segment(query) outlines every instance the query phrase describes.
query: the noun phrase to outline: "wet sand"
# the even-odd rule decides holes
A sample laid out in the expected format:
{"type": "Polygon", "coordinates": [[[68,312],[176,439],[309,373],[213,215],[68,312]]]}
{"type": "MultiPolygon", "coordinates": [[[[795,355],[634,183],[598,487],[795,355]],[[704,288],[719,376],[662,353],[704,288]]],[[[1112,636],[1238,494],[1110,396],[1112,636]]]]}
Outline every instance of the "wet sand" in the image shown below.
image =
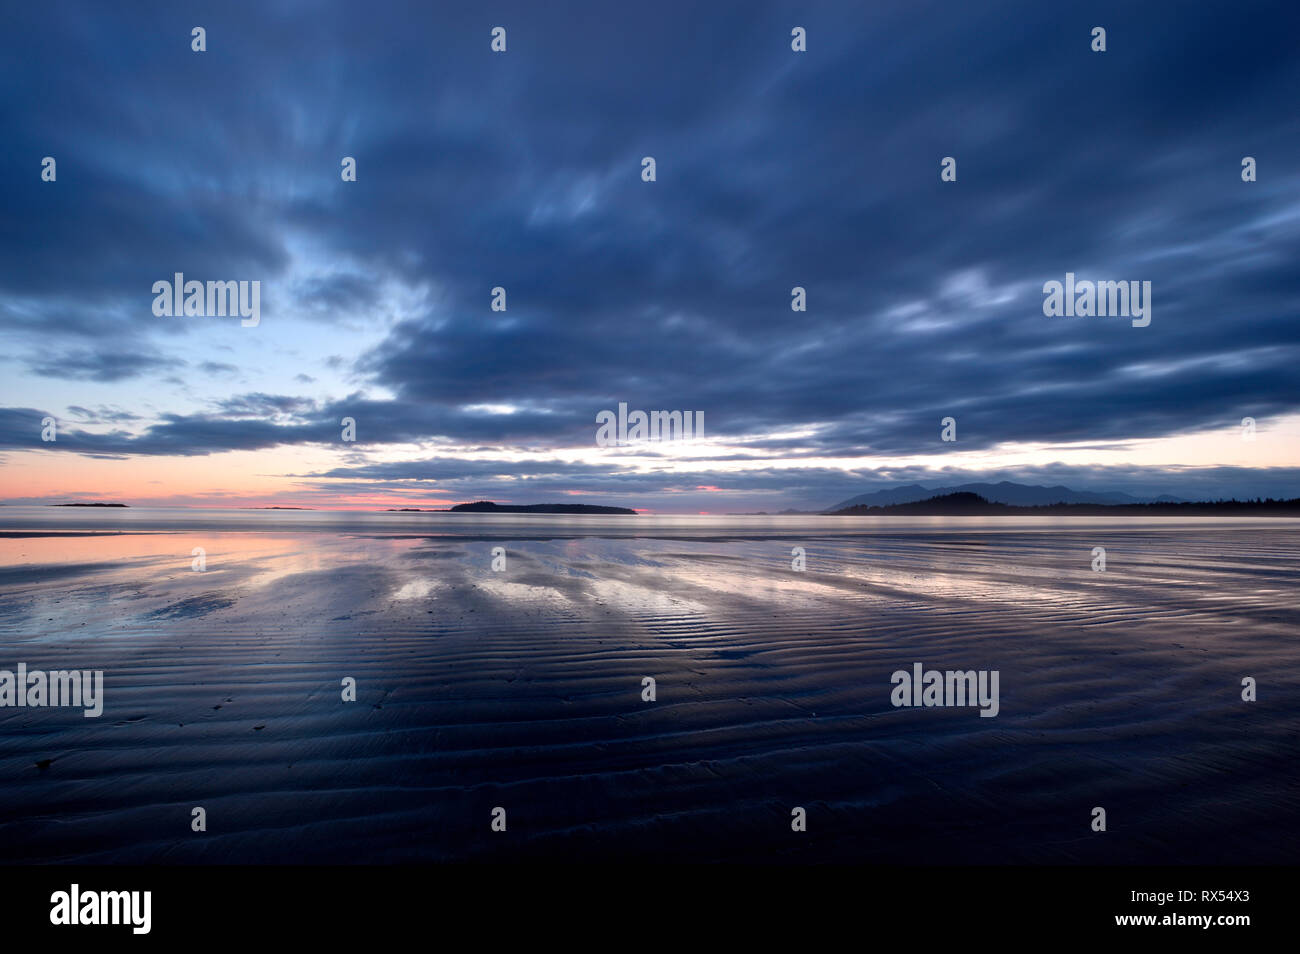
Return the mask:
{"type": "Polygon", "coordinates": [[[883,863],[1292,863],[1300,848],[1300,613],[1295,603],[1300,536],[1286,521],[944,521],[746,520],[627,525],[544,520],[452,525],[412,521],[306,529],[277,514],[277,530],[160,529],[136,515],[0,532],[0,669],[104,669],[105,714],[87,720],[78,709],[0,708],[0,860],[135,863],[514,861],[859,861],[883,863]],[[929,668],[1000,671],[1000,715],[981,719],[976,708],[893,708],[890,674],[918,662],[929,668]],[[1242,677],[1258,679],[1258,702],[1241,701],[1242,677]],[[207,809],[207,832],[190,831],[192,807],[207,809]],[[1108,831],[1090,831],[1092,807],[1106,808],[1108,831]],[[791,832],[792,807],[807,809],[807,832],[791,832]],[[341,701],[342,678],[356,678],[358,702],[341,701]],[[1094,546],[1107,548],[1107,572],[1090,569],[1094,546]],[[793,546],[807,549],[807,571],[791,570],[793,546]],[[507,832],[490,830],[495,806],[507,809],[507,832]],[[642,702],[642,677],[656,679],[657,701],[642,702]],[[205,547],[207,570],[191,570],[192,547],[205,547]],[[491,570],[494,546],[506,548],[506,571],[491,570]]]}

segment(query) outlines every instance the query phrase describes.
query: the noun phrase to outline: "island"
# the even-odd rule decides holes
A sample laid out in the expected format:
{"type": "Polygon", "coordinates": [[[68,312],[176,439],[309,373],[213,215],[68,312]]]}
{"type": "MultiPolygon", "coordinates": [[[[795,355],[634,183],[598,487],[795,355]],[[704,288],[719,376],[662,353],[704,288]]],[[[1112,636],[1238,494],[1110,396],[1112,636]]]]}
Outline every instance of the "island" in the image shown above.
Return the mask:
{"type": "Polygon", "coordinates": [[[636,510],[618,507],[581,504],[502,505],[489,501],[479,501],[474,503],[460,504],[452,507],[449,512],[460,513],[514,513],[636,515],[636,510]]]}
{"type": "Polygon", "coordinates": [[[1175,503],[1165,502],[1121,504],[1059,503],[1040,505],[1016,505],[993,502],[973,492],[957,492],[914,502],[878,506],[858,505],[834,511],[829,516],[871,516],[882,515],[927,516],[985,515],[1032,516],[1062,515],[1069,516],[1300,516],[1300,498],[1286,499],[1225,500],[1175,503]]]}
{"type": "Polygon", "coordinates": [[[70,503],[52,504],[49,506],[66,507],[87,507],[110,508],[126,508],[130,505],[119,503],[85,502],[78,502],[76,503],[70,503]]]}
{"type": "Polygon", "coordinates": [[[409,512],[428,513],[501,513],[562,514],[569,515],[586,514],[609,515],[636,515],[637,511],[620,507],[580,504],[501,505],[491,501],[478,501],[471,503],[459,504],[444,510],[430,510],[415,508],[391,508],[385,512],[405,513],[409,512]]]}

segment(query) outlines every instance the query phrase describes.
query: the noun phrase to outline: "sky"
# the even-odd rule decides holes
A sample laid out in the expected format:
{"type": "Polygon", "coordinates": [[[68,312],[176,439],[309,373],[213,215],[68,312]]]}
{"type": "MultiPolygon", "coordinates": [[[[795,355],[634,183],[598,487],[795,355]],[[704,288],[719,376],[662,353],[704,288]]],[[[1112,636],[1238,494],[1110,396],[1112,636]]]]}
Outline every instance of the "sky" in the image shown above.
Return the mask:
{"type": "Polygon", "coordinates": [[[1188,498],[1300,496],[1300,120],[1300,8],[1292,3],[534,3],[51,3],[0,12],[0,338],[0,500],[12,504],[99,500],[174,506],[440,507],[466,501],[610,503],[659,513],[815,510],[884,486],[1005,480],[1188,498]],[[1149,326],[1118,317],[1044,315],[1044,282],[1077,279],[1151,282],[1149,326]],[[153,284],[181,272],[188,281],[260,281],[260,319],[155,315],[153,284]],[[600,447],[597,414],[627,408],[703,412],[703,437],[600,447]],[[356,181],[342,180],[343,157],[355,158],[356,181]],[[1245,156],[1256,159],[1256,181],[1242,181],[1245,156]],[[956,181],[940,178],[944,157],[955,159],[956,181]],[[793,288],[805,289],[806,311],[792,311],[793,288]],[[55,181],[42,180],[43,158],[55,158],[55,181]],[[505,29],[505,52],[492,50],[494,27],[505,29]]]}

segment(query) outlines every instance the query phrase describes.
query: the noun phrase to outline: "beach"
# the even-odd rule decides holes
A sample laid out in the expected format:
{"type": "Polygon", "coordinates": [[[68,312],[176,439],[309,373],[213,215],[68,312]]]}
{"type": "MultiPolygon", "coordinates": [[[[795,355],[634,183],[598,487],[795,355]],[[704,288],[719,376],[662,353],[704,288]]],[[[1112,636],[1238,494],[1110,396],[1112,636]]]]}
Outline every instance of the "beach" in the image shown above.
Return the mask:
{"type": "Polygon", "coordinates": [[[104,714],[93,719],[71,708],[0,707],[0,861],[112,863],[383,863],[465,861],[863,862],[897,864],[1289,864],[1300,850],[1300,611],[1295,607],[1300,529],[1283,519],[583,517],[293,512],[115,511],[6,507],[0,517],[0,669],[103,670],[104,714]],[[995,718],[972,707],[895,707],[890,675],[920,663],[928,669],[998,671],[1001,701],[995,718]],[[1245,677],[1257,680],[1257,700],[1242,700],[1245,677]],[[1093,808],[1105,808],[1106,831],[1093,831],[1093,808]],[[793,809],[806,811],[806,831],[792,831],[793,809]],[[194,808],[204,809],[207,830],[191,830],[194,808]],[[1106,548],[1106,571],[1093,570],[1095,547],[1106,548]],[[493,830],[493,809],[505,808],[505,831],[493,830]]]}

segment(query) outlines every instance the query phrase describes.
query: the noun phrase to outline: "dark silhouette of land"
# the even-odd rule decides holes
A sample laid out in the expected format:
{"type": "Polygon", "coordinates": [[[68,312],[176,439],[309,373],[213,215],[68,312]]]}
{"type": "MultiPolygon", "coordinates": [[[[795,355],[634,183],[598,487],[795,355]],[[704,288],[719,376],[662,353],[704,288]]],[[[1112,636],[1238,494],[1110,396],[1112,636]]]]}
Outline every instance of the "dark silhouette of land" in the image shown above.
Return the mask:
{"type": "Polygon", "coordinates": [[[605,514],[636,515],[636,510],[620,507],[580,504],[501,505],[490,501],[479,501],[472,503],[459,504],[447,509],[391,508],[385,512],[456,513],[525,513],[548,514],[605,514]]]}
{"type": "Polygon", "coordinates": [[[1234,499],[1208,502],[1164,502],[1125,504],[1100,504],[1058,503],[1042,505],[1015,505],[992,502],[977,494],[969,492],[958,492],[911,503],[876,506],[858,505],[835,511],[828,515],[901,515],[924,516],[977,515],[1014,515],[1033,516],[1056,515],[1143,516],[1279,516],[1300,517],[1300,498],[1277,500],[1271,498],[1240,501],[1234,499]]]}
{"type": "Polygon", "coordinates": [[[973,493],[991,502],[1019,506],[1034,506],[1062,504],[1118,505],[1146,503],[1179,503],[1188,502],[1184,498],[1163,494],[1156,496],[1138,496],[1118,491],[1077,490],[1063,485],[1047,486],[1022,484],[1004,480],[997,483],[977,482],[927,488],[919,484],[902,485],[861,494],[819,511],[825,513],[836,512],[857,506],[872,506],[879,507],[916,503],[957,493],[973,493]]]}
{"type": "Polygon", "coordinates": [[[452,507],[449,512],[470,513],[535,513],[558,514],[614,514],[635,515],[637,511],[627,508],[581,504],[500,505],[490,501],[479,501],[474,503],[460,504],[452,507]]]}
{"type": "Polygon", "coordinates": [[[70,503],[52,504],[49,506],[66,507],[90,507],[113,508],[127,508],[128,504],[118,503],[89,502],[91,503],[70,503]]]}

